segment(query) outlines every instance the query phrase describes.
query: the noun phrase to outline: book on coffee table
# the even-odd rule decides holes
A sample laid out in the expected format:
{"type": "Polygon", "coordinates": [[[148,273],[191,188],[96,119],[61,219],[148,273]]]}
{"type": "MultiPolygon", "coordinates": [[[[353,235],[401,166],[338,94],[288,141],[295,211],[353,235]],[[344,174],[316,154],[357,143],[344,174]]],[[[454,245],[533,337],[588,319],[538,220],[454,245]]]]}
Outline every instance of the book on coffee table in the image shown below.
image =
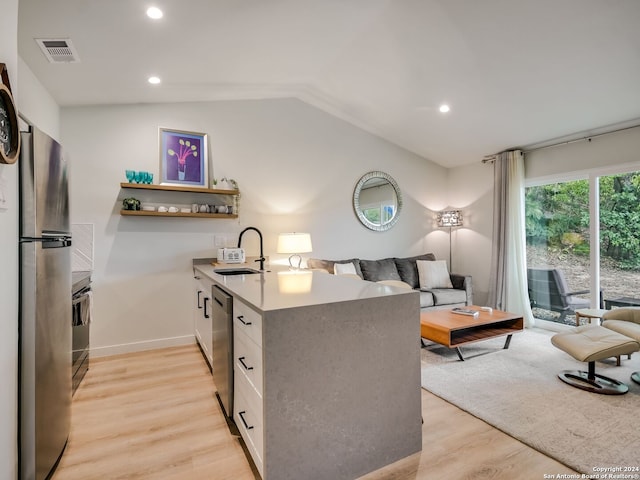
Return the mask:
{"type": "Polygon", "coordinates": [[[479,316],[479,311],[471,309],[459,307],[456,307],[451,310],[453,313],[470,316],[477,317],[479,316]]]}

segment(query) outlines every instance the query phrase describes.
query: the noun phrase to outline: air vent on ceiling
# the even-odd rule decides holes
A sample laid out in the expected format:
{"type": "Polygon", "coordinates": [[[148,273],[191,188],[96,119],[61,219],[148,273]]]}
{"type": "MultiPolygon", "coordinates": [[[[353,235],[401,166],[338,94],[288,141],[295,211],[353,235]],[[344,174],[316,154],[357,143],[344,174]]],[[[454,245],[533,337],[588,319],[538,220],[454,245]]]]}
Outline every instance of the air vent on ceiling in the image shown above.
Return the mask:
{"type": "Polygon", "coordinates": [[[78,54],[70,39],[67,38],[63,39],[35,39],[46,57],[50,63],[75,63],[80,61],[78,54]]]}

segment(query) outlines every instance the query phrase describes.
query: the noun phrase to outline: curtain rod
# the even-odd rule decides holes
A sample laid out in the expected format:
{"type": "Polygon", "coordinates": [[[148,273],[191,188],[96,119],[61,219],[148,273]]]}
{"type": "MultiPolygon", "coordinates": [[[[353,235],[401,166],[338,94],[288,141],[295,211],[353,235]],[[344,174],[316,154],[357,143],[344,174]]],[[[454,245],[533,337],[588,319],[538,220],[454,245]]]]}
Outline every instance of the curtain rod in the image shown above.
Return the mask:
{"type": "Polygon", "coordinates": [[[535,151],[553,147],[575,143],[582,141],[590,141],[594,138],[632,129],[639,128],[640,124],[636,124],[638,125],[634,125],[613,130],[596,134],[586,136],[581,138],[565,141],[543,146],[526,150],[523,150],[523,153],[529,153],[535,151]]]}
{"type": "MultiPolygon", "coordinates": [[[[638,125],[634,125],[613,130],[583,137],[571,140],[559,142],[552,144],[539,147],[533,148],[526,150],[522,150],[522,153],[525,154],[544,149],[564,145],[566,145],[583,141],[591,141],[591,139],[615,133],[632,129],[639,128],[640,124],[636,124],[638,125]]],[[[500,152],[495,154],[489,155],[485,155],[482,161],[483,165],[485,163],[493,162],[498,155],[504,152],[500,152]]]]}
{"type": "MultiPolygon", "coordinates": [[[[520,149],[515,148],[517,149],[509,149],[490,155],[485,155],[482,161],[483,164],[489,163],[493,163],[500,154],[518,150],[520,149]]],[[[520,151],[520,152],[521,157],[524,153],[525,152],[520,151]]]]}

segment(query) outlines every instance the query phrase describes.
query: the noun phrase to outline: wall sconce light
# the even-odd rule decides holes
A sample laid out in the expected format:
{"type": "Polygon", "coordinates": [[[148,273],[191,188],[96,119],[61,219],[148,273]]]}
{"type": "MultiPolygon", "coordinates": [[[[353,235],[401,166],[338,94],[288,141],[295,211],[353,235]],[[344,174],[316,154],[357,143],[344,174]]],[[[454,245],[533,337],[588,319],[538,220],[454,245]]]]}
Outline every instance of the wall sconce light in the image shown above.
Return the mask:
{"type": "Polygon", "coordinates": [[[446,211],[438,212],[437,219],[437,223],[439,227],[449,227],[449,269],[452,270],[452,254],[451,235],[451,231],[452,227],[458,227],[463,225],[463,221],[462,214],[460,210],[450,210],[446,211]]]}
{"type": "Polygon", "coordinates": [[[312,247],[311,238],[309,233],[297,233],[282,233],[278,235],[277,249],[277,253],[291,254],[289,260],[290,268],[295,269],[300,269],[302,258],[299,254],[302,253],[308,253],[312,252],[312,247]],[[293,265],[293,257],[298,257],[297,267],[293,265]]]}

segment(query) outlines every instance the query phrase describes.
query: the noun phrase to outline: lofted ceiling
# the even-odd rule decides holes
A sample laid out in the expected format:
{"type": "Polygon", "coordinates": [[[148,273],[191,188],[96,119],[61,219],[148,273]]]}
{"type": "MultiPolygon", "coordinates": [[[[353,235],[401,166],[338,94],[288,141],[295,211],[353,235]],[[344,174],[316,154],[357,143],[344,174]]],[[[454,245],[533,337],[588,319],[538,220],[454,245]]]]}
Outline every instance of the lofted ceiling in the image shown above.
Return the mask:
{"type": "Polygon", "coordinates": [[[511,147],[522,147],[640,122],[640,0],[145,0],[19,0],[18,53],[60,106],[295,97],[357,125],[442,166],[453,167],[480,161],[485,156],[511,147]],[[34,38],[71,38],[80,59],[79,63],[49,64],[34,38]],[[154,22],[144,12],[152,3],[164,10],[164,17],[154,22]],[[147,83],[149,75],[158,75],[163,81],[154,86],[147,83]],[[437,110],[442,102],[452,107],[446,115],[437,110]]]}

